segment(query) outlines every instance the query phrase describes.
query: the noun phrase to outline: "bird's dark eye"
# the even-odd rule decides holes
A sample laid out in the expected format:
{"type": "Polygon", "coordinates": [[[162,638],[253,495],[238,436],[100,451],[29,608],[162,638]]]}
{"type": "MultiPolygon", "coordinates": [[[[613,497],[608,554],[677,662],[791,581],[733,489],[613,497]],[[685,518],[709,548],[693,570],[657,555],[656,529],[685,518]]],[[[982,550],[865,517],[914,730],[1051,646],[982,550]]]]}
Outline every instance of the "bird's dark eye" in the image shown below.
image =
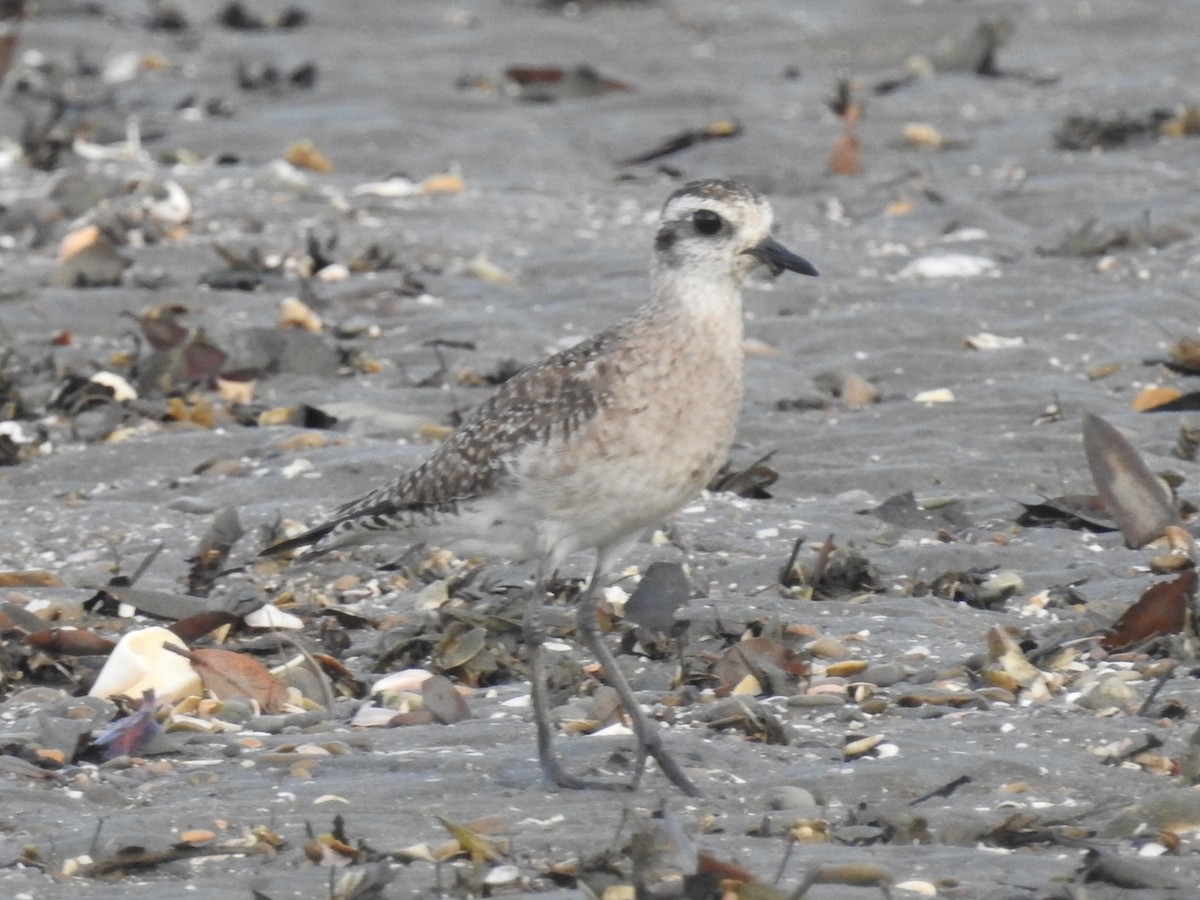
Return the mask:
{"type": "Polygon", "coordinates": [[[720,215],[710,210],[704,209],[699,209],[692,216],[694,227],[699,234],[711,236],[717,234],[721,229],[723,221],[720,215]]]}

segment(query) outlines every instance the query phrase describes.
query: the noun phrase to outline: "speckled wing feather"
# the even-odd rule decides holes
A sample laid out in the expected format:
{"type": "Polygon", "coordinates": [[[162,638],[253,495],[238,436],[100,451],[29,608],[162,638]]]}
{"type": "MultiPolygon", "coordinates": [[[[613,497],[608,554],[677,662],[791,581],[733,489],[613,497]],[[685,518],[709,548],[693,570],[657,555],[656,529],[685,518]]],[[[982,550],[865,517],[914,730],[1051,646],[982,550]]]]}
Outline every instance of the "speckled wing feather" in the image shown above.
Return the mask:
{"type": "Polygon", "coordinates": [[[484,497],[498,489],[509,475],[511,459],[523,446],[565,438],[604,407],[608,398],[604,385],[611,376],[606,358],[610,345],[620,340],[618,325],[519,373],[507,381],[484,403],[425,461],[384,486],[337,509],[331,519],[295,537],[268,547],[263,553],[268,556],[319,543],[328,536],[349,536],[352,532],[392,529],[406,524],[420,513],[431,517],[455,511],[460,503],[484,497]]]}

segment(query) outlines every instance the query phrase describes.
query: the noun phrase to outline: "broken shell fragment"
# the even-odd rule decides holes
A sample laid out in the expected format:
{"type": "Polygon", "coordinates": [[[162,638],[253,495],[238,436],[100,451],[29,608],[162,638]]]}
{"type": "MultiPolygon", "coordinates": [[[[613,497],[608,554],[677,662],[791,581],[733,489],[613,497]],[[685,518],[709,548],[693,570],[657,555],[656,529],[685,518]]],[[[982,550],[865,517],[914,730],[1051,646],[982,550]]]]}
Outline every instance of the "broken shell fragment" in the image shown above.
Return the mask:
{"type": "Polygon", "coordinates": [[[847,760],[857,759],[869,753],[881,744],[884,739],[882,735],[874,735],[848,742],[843,748],[843,758],[847,760]]]}
{"type": "Polygon", "coordinates": [[[301,630],[304,626],[303,620],[296,616],[286,612],[271,604],[267,604],[244,617],[245,624],[251,627],[262,628],[271,628],[293,630],[301,630]]]}

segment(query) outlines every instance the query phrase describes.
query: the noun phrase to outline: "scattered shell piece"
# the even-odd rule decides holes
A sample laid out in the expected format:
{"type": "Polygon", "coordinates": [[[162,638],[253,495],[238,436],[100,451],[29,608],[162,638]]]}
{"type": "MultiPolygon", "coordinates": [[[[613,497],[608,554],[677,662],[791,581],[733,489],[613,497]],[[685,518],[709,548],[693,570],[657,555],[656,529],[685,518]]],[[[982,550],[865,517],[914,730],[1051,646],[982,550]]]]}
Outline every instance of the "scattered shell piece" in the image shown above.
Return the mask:
{"type": "Polygon", "coordinates": [[[148,215],[160,225],[177,228],[190,220],[193,213],[193,204],[188,194],[179,184],[172,180],[167,180],[151,195],[144,198],[143,205],[148,215]]]}
{"type": "Polygon", "coordinates": [[[912,398],[914,402],[930,405],[942,403],[951,403],[957,400],[952,390],[948,388],[939,388],[925,391],[919,393],[912,398]]]}
{"type": "Polygon", "coordinates": [[[880,393],[876,387],[862,377],[854,373],[849,373],[843,379],[840,388],[840,394],[843,406],[849,410],[860,410],[878,402],[880,398],[880,393]]]}
{"type": "Polygon", "coordinates": [[[1176,388],[1160,386],[1151,386],[1143,389],[1135,396],[1132,402],[1133,409],[1138,412],[1145,412],[1174,401],[1182,397],[1182,392],[1176,388]]]}
{"type": "Polygon", "coordinates": [[[238,378],[218,377],[214,379],[217,395],[227,403],[235,405],[249,405],[253,400],[257,382],[254,378],[238,378]]]}
{"type": "Polygon", "coordinates": [[[287,148],[284,159],[294,167],[325,173],[333,172],[335,168],[330,159],[309,140],[305,139],[294,143],[287,148]]]}
{"type": "Polygon", "coordinates": [[[305,627],[303,620],[297,616],[286,612],[271,604],[266,604],[245,617],[244,621],[248,626],[260,628],[271,628],[291,630],[301,630],[305,627]]]}
{"type": "Polygon", "coordinates": [[[807,651],[814,657],[823,658],[837,658],[847,656],[849,652],[845,645],[833,637],[825,636],[818,638],[806,647],[807,651]]]}
{"type": "Polygon", "coordinates": [[[763,691],[762,685],[754,675],[746,675],[742,680],[735,685],[731,691],[731,694],[737,696],[756,696],[763,691]]]}
{"type": "Polygon", "coordinates": [[[423,188],[408,177],[402,176],[394,176],[384,181],[378,182],[368,182],[355,186],[351,192],[355,196],[369,195],[387,198],[401,198],[410,197],[423,193],[423,188]]]}
{"type": "Polygon", "coordinates": [[[121,376],[111,372],[101,371],[93,375],[89,380],[93,383],[99,384],[112,390],[114,399],[118,402],[128,402],[138,399],[138,393],[128,381],[121,376]]]}
{"type": "Polygon", "coordinates": [[[439,580],[429,584],[418,593],[413,604],[416,609],[425,610],[439,609],[450,600],[448,584],[443,580],[439,580]]]}
{"type": "Polygon", "coordinates": [[[358,709],[349,724],[356,727],[388,727],[397,714],[397,710],[378,706],[364,705],[358,709]]]}
{"type": "Polygon", "coordinates": [[[921,257],[912,261],[899,272],[899,277],[932,279],[977,277],[981,275],[998,275],[999,271],[995,262],[985,257],[964,254],[941,254],[921,257]]]}
{"type": "Polygon", "coordinates": [[[316,273],[316,278],[322,282],[331,283],[339,282],[347,280],[351,275],[349,267],[342,263],[335,262],[325,266],[316,273]]]}
{"type": "Polygon", "coordinates": [[[1017,642],[1000,626],[992,625],[986,633],[988,660],[982,670],[985,678],[991,684],[1019,694],[1023,688],[1030,692],[1027,696],[1043,697],[1048,696],[1045,673],[1028,661],[1017,642]]]}
{"type": "Polygon", "coordinates": [[[215,832],[205,829],[196,829],[182,832],[179,837],[179,842],[195,846],[199,846],[211,843],[216,840],[217,836],[215,832]]]}
{"type": "Polygon", "coordinates": [[[301,458],[293,461],[280,469],[280,474],[287,479],[291,479],[314,470],[316,468],[311,461],[307,459],[301,458]]]}
{"type": "Polygon", "coordinates": [[[370,688],[370,695],[405,691],[419,692],[423,683],[433,677],[432,673],[423,669],[407,669],[391,673],[377,680],[370,688]]]}
{"type": "Polygon", "coordinates": [[[826,675],[833,677],[843,677],[855,675],[865,670],[868,666],[867,660],[853,660],[843,660],[832,663],[826,668],[826,675]]]}
{"type": "Polygon", "coordinates": [[[1188,556],[1172,553],[1167,554],[1158,554],[1152,557],[1148,563],[1150,570],[1157,574],[1174,574],[1193,567],[1196,563],[1188,556]]]}
{"type": "Polygon", "coordinates": [[[604,601],[615,615],[624,617],[624,611],[630,595],[619,585],[612,585],[605,589],[603,593],[604,601]]]}
{"type": "Polygon", "coordinates": [[[465,190],[465,182],[461,174],[456,172],[448,172],[426,178],[420,185],[420,191],[425,194],[444,193],[456,193],[465,190]]]}
{"type": "Polygon", "coordinates": [[[282,300],[280,304],[280,311],[281,325],[286,328],[300,328],[314,334],[322,332],[324,328],[324,324],[319,315],[306,304],[293,296],[282,300]]]}
{"type": "Polygon", "coordinates": [[[521,871],[517,866],[508,864],[495,866],[488,871],[483,880],[484,884],[490,886],[502,886],[516,883],[521,877],[521,871]]]}
{"type": "Polygon", "coordinates": [[[926,123],[907,123],[903,129],[903,139],[911,146],[926,150],[935,150],[940,149],[944,142],[944,138],[938,129],[926,123]]]}
{"type": "Polygon", "coordinates": [[[746,356],[754,358],[773,358],[780,356],[780,350],[776,347],[764,341],[753,338],[746,338],[743,342],[743,351],[746,356]]]}
{"type": "Polygon", "coordinates": [[[1022,346],[1025,342],[1023,337],[1019,336],[1013,337],[1007,337],[987,332],[982,332],[964,339],[965,346],[971,349],[980,350],[990,350],[1005,349],[1022,346]]]}
{"type": "Polygon", "coordinates": [[[1176,525],[1169,525],[1164,530],[1164,535],[1172,553],[1182,554],[1190,556],[1195,552],[1195,541],[1191,534],[1185,529],[1176,525]]]}
{"type": "Polygon", "coordinates": [[[937,897],[937,887],[932,883],[927,881],[913,880],[902,882],[894,885],[895,889],[932,897],[937,897]]]}
{"type": "Polygon", "coordinates": [[[843,748],[843,759],[848,760],[857,759],[874,750],[883,743],[884,739],[882,735],[873,735],[848,742],[843,748]]]}
{"type": "Polygon", "coordinates": [[[103,240],[103,234],[98,225],[90,224],[69,233],[62,239],[58,256],[59,261],[66,261],[84,250],[93,246],[103,240]]]}
{"type": "Polygon", "coordinates": [[[469,275],[490,284],[508,286],[516,283],[516,278],[489,260],[486,253],[482,251],[464,265],[464,271],[469,275]]]}
{"type": "Polygon", "coordinates": [[[106,699],[119,695],[139,698],[146,690],[153,690],[156,697],[177,699],[201,692],[201,679],[187,658],[164,648],[169,643],[187,650],[185,643],[176,635],[165,628],[156,626],[127,633],[118,641],[98,675],[88,695],[106,699]]]}

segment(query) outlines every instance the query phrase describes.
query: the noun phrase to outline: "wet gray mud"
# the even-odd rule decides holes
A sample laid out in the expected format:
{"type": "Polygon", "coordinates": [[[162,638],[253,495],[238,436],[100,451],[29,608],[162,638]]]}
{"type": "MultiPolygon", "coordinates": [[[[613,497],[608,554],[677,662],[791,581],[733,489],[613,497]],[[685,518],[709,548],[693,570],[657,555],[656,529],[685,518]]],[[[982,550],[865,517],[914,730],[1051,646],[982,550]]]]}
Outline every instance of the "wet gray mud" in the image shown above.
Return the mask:
{"type": "MultiPolygon", "coordinates": [[[[1093,640],[1159,577],[1117,534],[1018,523],[1026,502],[1094,491],[1079,433],[1087,411],[1116,424],[1154,471],[1179,475],[1181,499],[1194,499],[1198,473],[1179,437],[1195,414],[1136,412],[1132,401],[1148,384],[1190,390],[1187,376],[1163,365],[1176,341],[1195,336],[1200,262],[1196,137],[1161,133],[1197,95],[1194,3],[627,2],[553,8],[514,2],[313,4],[293,28],[274,20],[283,6],[247,4],[263,28],[228,27],[217,3],[179,3],[187,27],[164,29],[157,6],[42,3],[23,21],[3,90],[0,248],[7,466],[0,470],[0,570],[29,574],[7,586],[0,691],[0,893],[10,897],[247,897],[418,896],[590,891],[670,882],[631,867],[628,843],[665,799],[688,844],[761,880],[788,891],[821,866],[848,865],[901,896],[1001,898],[1192,896],[1200,883],[1191,739],[1199,700],[1189,642],[1180,637],[1108,654],[1093,640]],[[694,596],[681,611],[695,684],[673,690],[676,656],[626,652],[620,658],[703,797],[686,799],[652,769],[636,793],[554,791],[540,777],[515,633],[495,623],[519,615],[495,599],[530,573],[491,565],[464,586],[460,562],[427,569],[399,543],[287,566],[254,559],[278,518],[310,522],[426,454],[443,426],[488,395],[487,375],[536,360],[631,311],[645,295],[653,217],[670,191],[697,177],[739,178],[771,198],[780,240],[814,262],[822,277],[757,282],[746,292],[747,392],[734,466],[772,454],[769,499],[707,493],[679,513],[625,562],[686,562],[694,596]],[[305,622],[295,639],[345,665],[333,713],[166,734],[167,745],[108,761],[90,744],[114,712],[67,740],[62,722],[107,655],[33,643],[37,629],[86,628],[106,638],[179,616],[130,618],[89,599],[160,547],[135,588],[209,608],[273,600],[305,622]],[[352,728],[363,685],[405,664],[446,672],[465,691],[470,718],[454,723],[352,728]],[[470,620],[473,602],[500,613],[484,626],[494,667],[449,666],[429,639],[395,653],[396,636],[470,620]],[[731,699],[711,665],[744,635],[799,654],[731,699]],[[204,598],[185,596],[199,540],[227,507],[245,528],[204,598]],[[451,838],[437,817],[486,831],[497,853],[428,862],[451,838]],[[828,584],[814,592],[779,575],[799,537],[798,565],[811,574],[828,535],[835,545],[828,584]],[[864,111],[833,175],[830,160],[845,124],[830,107],[841,78],[864,111]],[[718,135],[645,163],[628,163],[676,135],[708,129],[718,135]],[[284,329],[284,299],[301,298],[324,330],[284,329]],[[102,370],[123,377],[139,395],[122,403],[86,380],[102,370]],[[327,156],[333,171],[279,162],[301,140],[327,156]],[[96,224],[102,236],[83,256],[59,261],[62,241],[96,224]],[[514,65],[574,71],[574,89],[514,72],[514,65]],[[205,856],[170,849],[192,830],[213,832],[205,856]],[[848,373],[874,386],[878,402],[846,403],[848,373]],[[248,403],[218,392],[241,372],[255,380],[248,403]],[[164,337],[146,309],[185,306],[164,337]],[[995,47],[971,35],[995,17],[1008,18],[995,47]],[[172,181],[192,207],[180,216],[161,204],[172,181]],[[889,515],[871,511],[909,491],[917,506],[889,515]],[[307,405],[337,420],[330,428],[285,411],[307,405]],[[440,607],[430,599],[444,579],[464,590],[440,607]],[[347,848],[321,845],[340,815],[347,848]]],[[[629,737],[576,734],[559,738],[571,767],[626,777],[629,737]]],[[[586,660],[564,633],[566,719],[588,718],[586,660]]],[[[275,664],[295,651],[238,624],[223,647],[275,664]]],[[[873,897],[879,887],[815,884],[811,898],[873,897]]]]}

